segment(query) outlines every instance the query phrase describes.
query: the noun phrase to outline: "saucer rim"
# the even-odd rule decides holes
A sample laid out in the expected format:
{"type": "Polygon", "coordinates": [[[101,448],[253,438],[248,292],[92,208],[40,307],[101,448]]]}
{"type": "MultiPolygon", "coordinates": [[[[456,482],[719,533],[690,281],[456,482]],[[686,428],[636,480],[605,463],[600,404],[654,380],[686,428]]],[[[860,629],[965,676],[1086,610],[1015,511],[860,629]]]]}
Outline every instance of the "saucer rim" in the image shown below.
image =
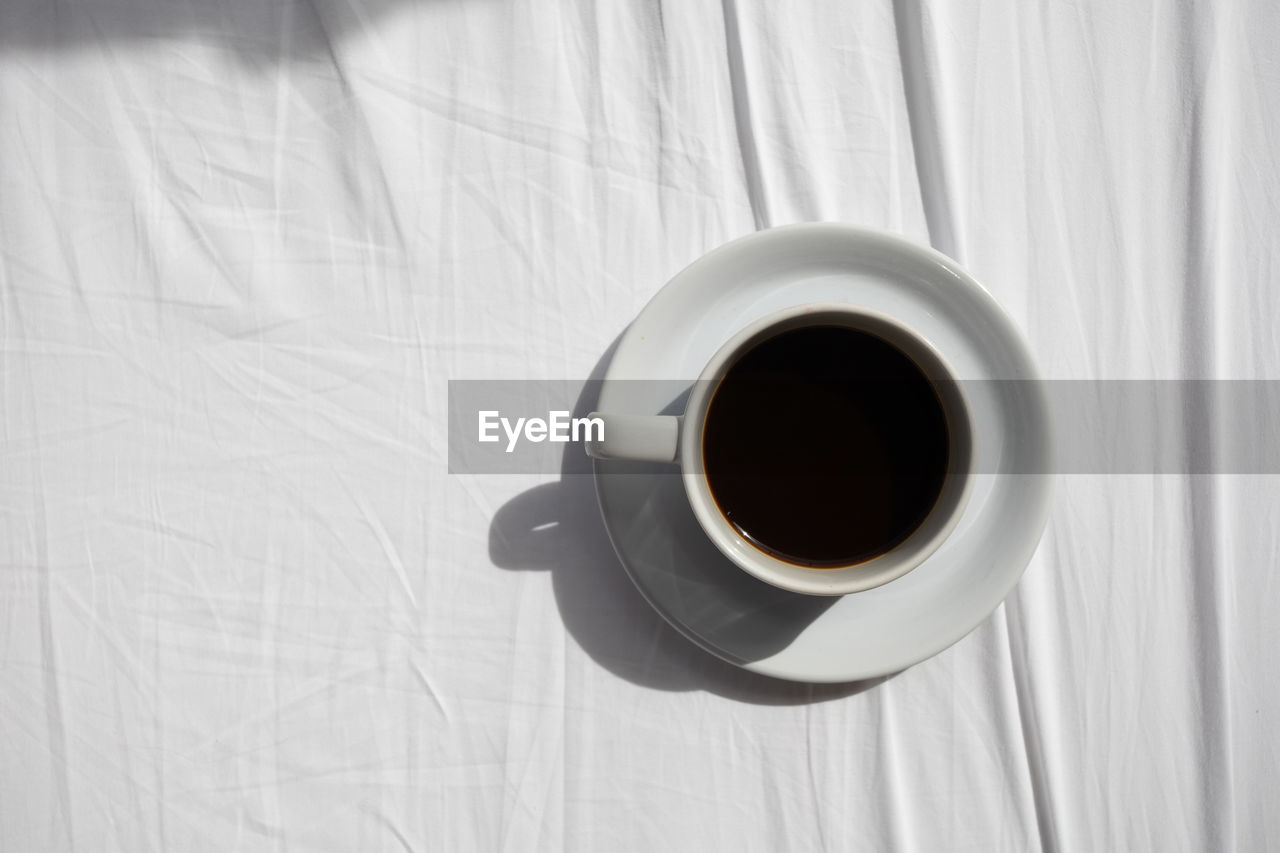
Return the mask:
{"type": "MultiPolygon", "coordinates": [[[[1008,361],[1016,363],[1021,387],[1028,388],[1035,398],[1030,403],[1038,413],[1039,434],[1032,439],[1047,472],[1053,455],[1053,437],[1043,379],[1024,334],[986,288],[954,260],[933,249],[892,232],[837,222],[807,222],[780,226],[744,235],[714,248],[687,265],[658,290],[623,333],[605,371],[600,394],[602,405],[618,358],[633,343],[645,314],[683,287],[714,260],[777,240],[788,240],[803,234],[825,234],[830,237],[849,239],[914,256],[918,260],[940,268],[975,297],[984,319],[998,326],[1008,361]]],[[[1010,567],[1001,573],[1003,582],[993,587],[994,604],[975,608],[943,641],[929,645],[929,651],[896,657],[891,665],[844,669],[837,673],[808,670],[792,662],[776,661],[791,645],[766,658],[747,661],[699,636],[694,629],[658,603],[638,580],[610,520],[604,493],[609,475],[598,460],[593,464],[596,497],[611,545],[627,575],[642,596],[672,627],[699,647],[721,659],[755,673],[802,683],[844,683],[890,675],[938,655],[971,633],[998,609],[1022,578],[1043,537],[1050,511],[1053,486],[1051,475],[1040,475],[1031,501],[1023,504],[1016,538],[1021,547],[1011,548],[1003,562],[1010,567]]],[[[988,492],[978,506],[970,501],[963,514],[978,513],[995,495],[988,492]]]]}

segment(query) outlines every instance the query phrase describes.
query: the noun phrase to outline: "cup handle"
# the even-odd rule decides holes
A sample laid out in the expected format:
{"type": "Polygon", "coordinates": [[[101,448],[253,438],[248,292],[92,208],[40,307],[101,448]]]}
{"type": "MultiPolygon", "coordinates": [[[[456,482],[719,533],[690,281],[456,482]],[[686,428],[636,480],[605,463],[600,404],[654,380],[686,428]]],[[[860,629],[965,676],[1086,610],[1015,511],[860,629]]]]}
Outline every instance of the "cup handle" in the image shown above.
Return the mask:
{"type": "Polygon", "coordinates": [[[590,438],[586,443],[586,453],[594,459],[642,461],[670,463],[679,462],[679,439],[681,416],[613,414],[594,412],[588,416],[603,421],[603,428],[597,435],[589,431],[590,438]]]}

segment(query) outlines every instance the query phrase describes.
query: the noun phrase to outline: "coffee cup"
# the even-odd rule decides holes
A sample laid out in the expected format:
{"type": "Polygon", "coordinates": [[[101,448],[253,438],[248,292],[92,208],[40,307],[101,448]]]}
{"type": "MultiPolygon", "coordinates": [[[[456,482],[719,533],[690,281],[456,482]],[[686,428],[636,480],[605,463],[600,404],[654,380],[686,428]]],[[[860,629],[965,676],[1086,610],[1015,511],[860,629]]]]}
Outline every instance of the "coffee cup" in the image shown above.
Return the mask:
{"type": "Polygon", "coordinates": [[[958,525],[973,487],[975,449],[970,408],[961,385],[944,359],[923,335],[888,314],[845,303],[816,303],[787,308],[749,324],[719,347],[690,389],[682,415],[654,415],[596,412],[604,433],[586,444],[595,459],[658,462],[677,465],[689,503],[702,530],[727,558],[757,579],[796,593],[831,596],[860,592],[888,583],[912,571],[937,550],[958,525]]]}

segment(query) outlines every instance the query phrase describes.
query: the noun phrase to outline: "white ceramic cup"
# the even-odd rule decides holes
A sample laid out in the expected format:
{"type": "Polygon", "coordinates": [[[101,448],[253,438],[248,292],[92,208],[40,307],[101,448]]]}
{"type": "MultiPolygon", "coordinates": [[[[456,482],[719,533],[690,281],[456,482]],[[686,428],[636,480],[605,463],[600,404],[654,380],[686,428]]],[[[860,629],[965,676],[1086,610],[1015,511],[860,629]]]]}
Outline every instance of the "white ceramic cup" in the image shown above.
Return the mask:
{"type": "Polygon", "coordinates": [[[587,451],[593,458],[675,463],[680,466],[685,490],[697,520],[712,542],[733,562],[758,579],[793,592],[818,595],[844,595],[880,586],[908,573],[936,551],[957,526],[972,489],[975,453],[970,409],[963,392],[947,364],[928,341],[905,324],[885,314],[849,304],[817,303],[784,309],[748,325],[719,348],[692,387],[683,415],[641,415],[601,412],[590,415],[604,420],[603,439],[587,443],[587,451]],[[921,524],[902,542],[878,556],[845,566],[818,569],[789,562],[759,549],[739,533],[718,508],[703,470],[703,435],[706,416],[717,385],[739,357],[763,341],[782,332],[805,327],[834,325],[852,328],[877,336],[906,355],[934,383],[948,427],[950,461],[936,502],[921,524]]]}

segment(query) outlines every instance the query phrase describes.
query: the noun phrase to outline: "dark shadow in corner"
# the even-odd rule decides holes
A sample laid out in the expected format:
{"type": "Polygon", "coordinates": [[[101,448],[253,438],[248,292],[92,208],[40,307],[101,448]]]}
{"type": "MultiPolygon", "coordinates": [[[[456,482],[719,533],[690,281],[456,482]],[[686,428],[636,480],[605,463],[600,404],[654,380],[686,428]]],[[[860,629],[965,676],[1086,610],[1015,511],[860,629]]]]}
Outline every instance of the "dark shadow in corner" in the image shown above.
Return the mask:
{"type": "MultiPolygon", "coordinates": [[[[567,444],[559,481],[538,486],[514,497],[497,511],[490,527],[490,557],[495,565],[509,570],[550,570],[559,613],[573,638],[597,663],[634,683],[655,689],[678,691],[702,689],[740,701],[774,705],[797,704],[837,699],[866,691],[893,676],[839,684],[807,685],[763,676],[732,665],[703,650],[674,630],[644,599],[628,577],[613,548],[603,522],[597,500],[592,464],[579,444],[567,444]]],[[[574,408],[575,418],[594,410],[599,383],[617,345],[616,339],[594,370],[574,408]]],[[[760,652],[761,658],[781,648],[775,643],[765,643],[760,652]]],[[[830,605],[817,600],[812,606],[820,612],[830,605]]],[[[678,488],[678,477],[672,476],[672,488],[678,488]]]]}
{"type": "MultiPolygon", "coordinates": [[[[111,45],[185,40],[225,50],[227,54],[249,63],[331,58],[335,43],[349,34],[366,30],[406,0],[192,0],[78,0],[71,2],[26,1],[0,3],[0,50],[18,49],[44,52],[75,49],[96,44],[111,45]]],[[[419,6],[442,7],[450,4],[445,0],[414,0],[419,6]]],[[[498,5],[496,0],[467,0],[468,4],[498,5]]]]}

